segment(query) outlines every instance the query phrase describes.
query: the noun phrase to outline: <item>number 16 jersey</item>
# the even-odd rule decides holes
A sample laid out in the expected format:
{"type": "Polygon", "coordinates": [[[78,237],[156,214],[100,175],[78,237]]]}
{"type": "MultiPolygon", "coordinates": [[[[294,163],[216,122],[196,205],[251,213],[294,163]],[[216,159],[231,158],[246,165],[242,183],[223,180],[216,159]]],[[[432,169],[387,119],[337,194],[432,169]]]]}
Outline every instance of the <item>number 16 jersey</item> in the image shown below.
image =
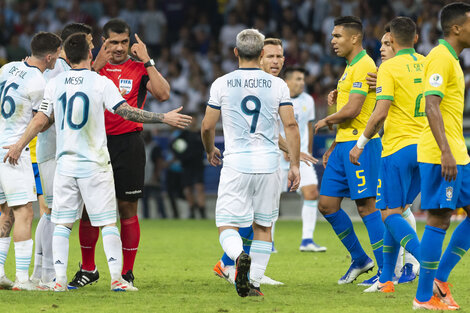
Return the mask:
{"type": "Polygon", "coordinates": [[[87,69],[73,69],[58,75],[47,83],[44,93],[44,98],[38,110],[49,116],[54,112],[57,139],[56,143],[57,147],[56,156],[58,173],[64,176],[80,178],[91,176],[97,172],[111,170],[110,159],[107,146],[104,117],[105,108],[112,113],[125,101],[111,80],[87,69]]]}
{"type": "Polygon", "coordinates": [[[225,141],[224,165],[242,173],[273,173],[279,169],[279,150],[278,146],[279,128],[279,107],[283,105],[292,105],[289,90],[286,83],[281,79],[265,72],[258,68],[241,68],[219,78],[212,84],[208,104],[212,108],[221,110],[224,137],[225,141]]]}

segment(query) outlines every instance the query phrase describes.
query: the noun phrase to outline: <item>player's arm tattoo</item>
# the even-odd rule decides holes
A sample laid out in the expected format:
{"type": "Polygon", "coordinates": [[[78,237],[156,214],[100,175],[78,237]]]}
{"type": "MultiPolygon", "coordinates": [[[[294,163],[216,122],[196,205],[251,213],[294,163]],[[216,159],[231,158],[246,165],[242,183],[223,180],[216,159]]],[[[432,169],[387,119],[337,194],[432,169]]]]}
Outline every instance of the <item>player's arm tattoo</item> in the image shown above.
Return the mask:
{"type": "Polygon", "coordinates": [[[12,226],[14,222],[14,214],[12,209],[9,210],[9,215],[8,217],[4,217],[4,221],[3,225],[0,225],[0,238],[8,237],[10,236],[10,232],[12,228],[12,226]]]}
{"type": "Polygon", "coordinates": [[[121,116],[125,119],[135,122],[146,123],[163,123],[164,115],[163,113],[158,113],[150,112],[129,106],[126,102],[116,109],[115,113],[121,116]]]}

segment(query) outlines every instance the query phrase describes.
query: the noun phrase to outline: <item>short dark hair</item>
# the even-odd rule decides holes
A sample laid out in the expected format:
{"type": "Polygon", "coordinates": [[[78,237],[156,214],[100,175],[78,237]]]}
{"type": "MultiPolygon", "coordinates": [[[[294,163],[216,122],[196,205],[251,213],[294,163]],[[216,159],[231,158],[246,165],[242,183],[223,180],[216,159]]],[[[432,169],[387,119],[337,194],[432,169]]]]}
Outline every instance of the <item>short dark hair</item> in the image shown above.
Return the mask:
{"type": "Polygon", "coordinates": [[[306,74],[306,70],[302,67],[297,66],[295,67],[288,67],[284,70],[283,77],[285,79],[286,79],[291,76],[294,72],[299,72],[305,75],[306,74]]]}
{"type": "Polygon", "coordinates": [[[130,27],[124,20],[115,18],[108,21],[103,27],[103,35],[105,38],[109,38],[110,32],[118,33],[119,34],[126,33],[126,32],[130,35],[130,27]]]}
{"type": "Polygon", "coordinates": [[[266,38],[264,41],[264,46],[269,45],[277,45],[283,47],[282,40],[281,40],[277,38],[266,38]]]}
{"type": "Polygon", "coordinates": [[[465,21],[466,17],[466,13],[470,12],[470,5],[466,3],[460,2],[452,3],[445,5],[441,12],[441,25],[444,35],[444,36],[448,36],[450,33],[453,25],[462,25],[465,21]]]}
{"type": "Polygon", "coordinates": [[[87,38],[87,33],[77,33],[70,36],[64,43],[64,50],[67,58],[71,64],[77,64],[87,59],[90,48],[87,38]]]}
{"type": "Polygon", "coordinates": [[[90,26],[83,23],[70,23],[65,26],[62,31],[60,36],[63,42],[71,35],[77,33],[81,33],[90,34],[92,33],[92,29],[90,26]]]}
{"type": "Polygon", "coordinates": [[[53,33],[49,32],[39,32],[34,35],[32,39],[30,44],[32,55],[38,57],[43,57],[50,53],[55,53],[60,46],[62,41],[61,41],[60,37],[53,33]]]}
{"type": "Polygon", "coordinates": [[[392,30],[391,29],[390,23],[387,23],[384,28],[384,30],[387,34],[388,33],[392,30]]]}
{"type": "Polygon", "coordinates": [[[415,23],[410,18],[401,16],[399,17],[395,17],[390,23],[390,30],[399,45],[413,45],[416,34],[416,30],[417,28],[415,23]]]}
{"type": "Polygon", "coordinates": [[[336,18],[334,21],[334,26],[342,26],[346,28],[352,29],[362,34],[363,28],[362,22],[361,22],[360,18],[359,18],[355,16],[343,16],[336,18]]]}

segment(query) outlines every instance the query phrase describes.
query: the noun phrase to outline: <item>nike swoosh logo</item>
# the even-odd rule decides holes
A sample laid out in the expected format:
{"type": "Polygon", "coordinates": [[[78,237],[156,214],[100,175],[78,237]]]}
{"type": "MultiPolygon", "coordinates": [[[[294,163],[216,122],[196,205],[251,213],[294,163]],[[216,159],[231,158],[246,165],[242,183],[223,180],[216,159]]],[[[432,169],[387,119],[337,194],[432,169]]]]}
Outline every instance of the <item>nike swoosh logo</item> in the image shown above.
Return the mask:
{"type": "Polygon", "coordinates": [[[368,189],[366,188],[362,190],[358,190],[358,192],[359,194],[365,191],[366,190],[368,189]]]}
{"type": "Polygon", "coordinates": [[[376,200],[376,203],[380,201],[381,201],[381,199],[377,199],[379,200],[376,200]]]}
{"type": "Polygon", "coordinates": [[[447,295],[447,294],[442,292],[442,290],[438,287],[440,286],[436,285],[438,291],[441,296],[441,297],[445,298],[447,295]]]}

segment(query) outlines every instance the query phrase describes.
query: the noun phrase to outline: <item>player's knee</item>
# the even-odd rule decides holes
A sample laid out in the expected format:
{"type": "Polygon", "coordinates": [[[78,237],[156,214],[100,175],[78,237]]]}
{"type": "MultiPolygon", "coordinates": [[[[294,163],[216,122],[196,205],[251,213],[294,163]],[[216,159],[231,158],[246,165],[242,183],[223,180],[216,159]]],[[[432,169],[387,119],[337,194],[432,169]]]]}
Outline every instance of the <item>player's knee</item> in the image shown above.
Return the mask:
{"type": "Polygon", "coordinates": [[[446,230],[448,229],[450,225],[450,221],[452,214],[453,211],[449,209],[437,209],[433,210],[428,210],[428,214],[426,223],[430,226],[446,230]]]}
{"type": "Polygon", "coordinates": [[[322,215],[329,215],[335,213],[337,210],[337,208],[335,208],[328,203],[324,201],[323,202],[321,198],[318,204],[318,209],[322,215]]]}
{"type": "Polygon", "coordinates": [[[302,189],[302,193],[305,200],[317,200],[319,196],[318,190],[316,187],[316,185],[312,185],[302,189]]]}
{"type": "Polygon", "coordinates": [[[127,219],[133,217],[137,215],[137,201],[128,201],[118,200],[118,208],[121,220],[122,219],[127,219]]]}

